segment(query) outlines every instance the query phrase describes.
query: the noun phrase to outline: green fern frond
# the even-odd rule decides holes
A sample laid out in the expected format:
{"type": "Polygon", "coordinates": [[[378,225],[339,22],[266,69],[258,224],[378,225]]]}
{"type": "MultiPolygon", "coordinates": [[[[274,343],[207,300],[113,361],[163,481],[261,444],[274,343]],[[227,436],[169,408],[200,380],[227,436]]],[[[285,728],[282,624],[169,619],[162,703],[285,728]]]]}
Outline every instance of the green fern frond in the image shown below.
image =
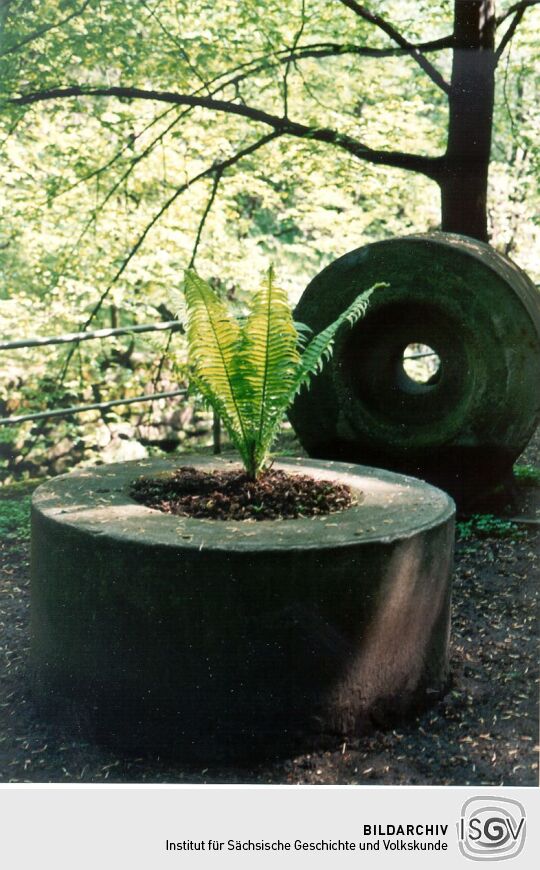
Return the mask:
{"type": "Polygon", "coordinates": [[[191,363],[194,371],[194,377],[205,397],[215,408],[232,435],[245,441],[248,433],[237,398],[238,388],[238,358],[242,341],[242,334],[238,322],[230,316],[225,305],[219,300],[213,289],[193,271],[186,271],[184,290],[187,307],[187,337],[191,363]]]}
{"type": "Polygon", "coordinates": [[[313,330],[306,324],[300,322],[294,321],[294,326],[298,336],[298,346],[301,351],[303,351],[313,336],[313,330]]]}
{"type": "Polygon", "coordinates": [[[375,290],[389,285],[383,284],[377,284],[358,296],[350,306],[331,324],[324,330],[309,341],[301,356],[292,381],[288,385],[288,391],[282,395],[280,408],[272,415],[268,417],[267,422],[263,435],[263,442],[262,447],[266,456],[277,434],[281,422],[293,400],[303,385],[307,385],[312,374],[321,369],[325,361],[331,356],[335,337],[339,329],[347,322],[352,325],[365,313],[370,297],[375,290]]]}
{"type": "Polygon", "coordinates": [[[274,270],[270,269],[263,285],[253,297],[249,314],[243,329],[244,340],[242,347],[242,371],[246,387],[242,397],[242,409],[246,419],[250,420],[254,466],[256,473],[264,461],[267,449],[267,432],[277,415],[281,418],[283,414],[283,406],[294,382],[300,359],[298,348],[298,334],[294,325],[286,291],[274,285],[274,270]]]}
{"type": "Polygon", "coordinates": [[[220,396],[214,393],[203,380],[199,379],[192,369],[187,374],[190,383],[201,396],[205,402],[210,406],[223,423],[229,435],[231,441],[233,445],[238,451],[246,468],[249,462],[250,456],[246,441],[229,415],[229,411],[220,396]]]}
{"type": "Polygon", "coordinates": [[[290,403],[303,386],[309,383],[311,376],[322,369],[325,361],[331,356],[336,335],[339,329],[347,322],[351,327],[365,314],[371,295],[378,289],[388,287],[387,283],[377,283],[359,295],[347,309],[333,322],[311,340],[303,352],[295,383],[289,397],[290,403]]]}
{"type": "Polygon", "coordinates": [[[309,328],[302,324],[295,324],[285,291],[275,285],[273,270],[269,271],[265,282],[253,297],[248,316],[239,320],[232,317],[210,286],[191,270],[186,273],[184,290],[187,310],[187,338],[192,371],[190,377],[199,391],[220,417],[243,461],[248,474],[255,478],[265,464],[273,441],[289,406],[298,392],[331,354],[336,334],[345,323],[352,325],[364,314],[370,297],[375,290],[389,285],[377,284],[357,297],[351,305],[331,324],[319,334],[308,340],[309,328]]]}

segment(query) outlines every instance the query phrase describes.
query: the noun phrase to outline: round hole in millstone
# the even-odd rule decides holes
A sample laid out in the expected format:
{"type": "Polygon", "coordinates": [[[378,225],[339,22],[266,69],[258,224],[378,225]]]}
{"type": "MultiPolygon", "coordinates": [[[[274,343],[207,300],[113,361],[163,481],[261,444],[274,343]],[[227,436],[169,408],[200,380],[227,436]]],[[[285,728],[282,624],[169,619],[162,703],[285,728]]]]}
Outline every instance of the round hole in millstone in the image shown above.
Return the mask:
{"type": "Polygon", "coordinates": [[[403,351],[402,364],[403,371],[408,378],[416,384],[424,386],[435,386],[439,381],[441,376],[442,368],[440,357],[434,349],[427,345],[421,343],[413,342],[407,345],[403,351]]]}

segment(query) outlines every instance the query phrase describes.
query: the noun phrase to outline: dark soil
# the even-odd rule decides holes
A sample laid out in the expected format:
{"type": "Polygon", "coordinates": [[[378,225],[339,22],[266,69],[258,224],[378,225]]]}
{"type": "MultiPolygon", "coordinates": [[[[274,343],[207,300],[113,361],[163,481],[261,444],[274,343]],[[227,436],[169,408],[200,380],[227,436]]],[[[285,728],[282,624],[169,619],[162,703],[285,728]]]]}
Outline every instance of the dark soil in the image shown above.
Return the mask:
{"type": "MultiPolygon", "coordinates": [[[[48,725],[35,714],[28,680],[29,612],[29,549],[26,541],[0,541],[0,782],[127,783],[201,783],[534,786],[538,784],[538,690],[537,621],[540,533],[533,525],[523,524],[515,537],[481,537],[475,534],[457,543],[454,584],[451,652],[452,686],[445,698],[419,717],[394,730],[338,742],[326,751],[302,754],[275,762],[227,767],[173,764],[157,756],[122,756],[89,743],[72,732],[48,725]]],[[[540,466],[540,436],[532,441],[522,461],[540,466]]]]}
{"type": "Polygon", "coordinates": [[[270,470],[263,473],[255,480],[251,480],[244,472],[232,471],[203,471],[185,465],[166,477],[152,478],[141,477],[133,486],[130,494],[137,501],[151,508],[176,515],[223,520],[262,520],[291,519],[327,514],[349,508],[354,500],[350,489],[344,485],[321,480],[315,480],[309,476],[270,470]]]}

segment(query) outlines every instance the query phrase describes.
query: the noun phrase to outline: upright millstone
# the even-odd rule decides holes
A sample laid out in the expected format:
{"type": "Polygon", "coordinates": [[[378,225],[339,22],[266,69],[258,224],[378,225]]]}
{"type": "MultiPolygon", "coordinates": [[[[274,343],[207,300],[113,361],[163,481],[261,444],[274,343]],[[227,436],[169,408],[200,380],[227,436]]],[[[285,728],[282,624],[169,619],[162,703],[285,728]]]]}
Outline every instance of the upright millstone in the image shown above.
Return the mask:
{"type": "Polygon", "coordinates": [[[309,284],[295,311],[295,318],[319,332],[343,311],[360,291],[381,280],[391,286],[375,294],[366,317],[338,336],[334,356],[328,365],[298,397],[289,417],[304,447],[312,457],[351,460],[413,474],[445,488],[463,505],[505,477],[530,438],[540,419],[540,292],[517,266],[485,244],[459,235],[435,233],[381,241],[358,249],[334,261],[309,284]],[[429,364],[428,375],[419,375],[408,358],[419,344],[429,364]]]}

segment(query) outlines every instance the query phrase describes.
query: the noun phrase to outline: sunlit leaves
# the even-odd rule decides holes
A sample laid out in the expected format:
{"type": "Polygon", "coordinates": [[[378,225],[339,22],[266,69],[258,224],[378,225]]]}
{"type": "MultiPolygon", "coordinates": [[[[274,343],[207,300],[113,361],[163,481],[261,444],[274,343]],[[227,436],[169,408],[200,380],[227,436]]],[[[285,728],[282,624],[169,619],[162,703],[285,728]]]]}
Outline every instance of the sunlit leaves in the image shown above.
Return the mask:
{"type": "MultiPolygon", "coordinates": [[[[161,207],[181,184],[261,136],[260,125],[200,109],[185,111],[147,101],[81,98],[36,105],[24,111],[5,102],[5,97],[35,88],[71,84],[137,85],[145,88],[209,93],[283,114],[283,50],[292,45],[300,23],[301,3],[251,0],[124,0],[10,0],[1,4],[0,76],[0,301],[0,327],[10,336],[71,330],[83,324],[128,252],[161,207]],[[37,32],[81,9],[63,25],[37,32]]],[[[440,215],[438,186],[419,175],[368,165],[329,145],[287,138],[270,143],[225,173],[200,235],[195,266],[230,298],[244,304],[254,277],[274,262],[293,300],[322,266],[346,251],[383,237],[436,228],[440,215]]],[[[293,119],[350,133],[372,147],[407,149],[420,154],[441,154],[446,146],[447,99],[409,57],[377,60],[346,53],[336,57],[310,58],[289,66],[288,113],[293,119]]],[[[538,230],[532,217],[538,213],[538,79],[534,70],[539,9],[528,11],[499,67],[491,175],[490,216],[494,243],[538,278],[538,230]]],[[[189,262],[213,185],[210,178],[189,188],[159,220],[111,292],[94,325],[108,325],[112,315],[124,323],[157,320],[169,288],[189,262]]],[[[309,0],[301,44],[338,43],[389,47],[389,39],[335,0],[309,0]]],[[[451,32],[453,0],[382,0],[373,5],[411,40],[435,39],[451,32]]],[[[106,369],[110,393],[130,379],[129,390],[145,384],[162,339],[138,341],[138,371],[106,369]]],[[[79,369],[68,373],[82,392],[100,381],[102,356],[83,347],[79,369]]],[[[62,360],[44,354],[32,357],[32,378],[59,368],[62,360]]],[[[448,80],[452,53],[447,50],[429,57],[448,80]]],[[[513,0],[498,0],[499,14],[509,8],[513,0]]],[[[8,390],[17,394],[17,374],[8,390]]]]}

